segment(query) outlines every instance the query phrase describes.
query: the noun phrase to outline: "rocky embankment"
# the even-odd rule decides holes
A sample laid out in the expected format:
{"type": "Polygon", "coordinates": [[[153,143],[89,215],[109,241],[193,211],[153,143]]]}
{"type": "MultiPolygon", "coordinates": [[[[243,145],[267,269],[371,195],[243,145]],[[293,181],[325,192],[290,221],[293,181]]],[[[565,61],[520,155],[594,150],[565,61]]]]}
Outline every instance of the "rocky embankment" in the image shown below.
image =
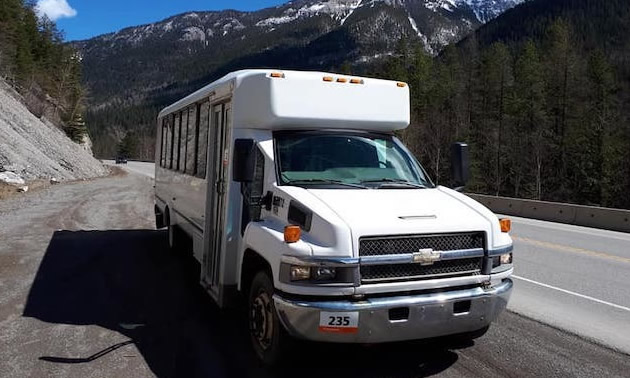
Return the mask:
{"type": "Polygon", "coordinates": [[[22,190],[31,181],[43,180],[57,182],[76,180],[102,176],[108,174],[108,169],[90,154],[89,149],[70,140],[63,132],[45,119],[40,119],[33,115],[23,104],[19,95],[8,85],[0,79],[0,173],[0,177],[9,177],[9,180],[1,180],[0,185],[13,185],[22,190]],[[22,184],[15,176],[26,181],[22,184]]]}

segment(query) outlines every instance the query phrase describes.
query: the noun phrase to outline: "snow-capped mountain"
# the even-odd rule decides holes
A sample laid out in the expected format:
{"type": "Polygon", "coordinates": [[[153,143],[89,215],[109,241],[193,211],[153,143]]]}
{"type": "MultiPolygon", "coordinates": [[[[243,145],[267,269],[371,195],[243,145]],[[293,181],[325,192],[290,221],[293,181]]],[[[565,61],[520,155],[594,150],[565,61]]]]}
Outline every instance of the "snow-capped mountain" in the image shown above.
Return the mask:
{"type": "Polygon", "coordinates": [[[332,69],[345,63],[365,64],[391,54],[401,38],[421,44],[429,54],[437,54],[445,45],[457,41],[479,26],[524,0],[294,0],[278,6],[251,12],[229,10],[216,12],[191,12],[171,17],[160,22],[129,28],[83,41],[73,42],[83,57],[85,79],[90,90],[92,107],[106,108],[112,104],[136,105],[150,102],[162,104],[197,86],[230,70],[246,67],[270,66],[307,69],[332,69]]]}
{"type": "Polygon", "coordinates": [[[289,26],[296,32],[304,27],[315,27],[326,33],[345,26],[360,38],[363,32],[375,36],[380,33],[377,39],[394,39],[403,35],[421,38],[428,52],[435,52],[445,45],[458,39],[483,23],[488,21],[525,0],[294,0],[282,5],[253,12],[224,11],[218,12],[192,12],[172,17],[157,23],[124,29],[118,32],[102,35],[87,41],[77,42],[83,51],[103,47],[137,46],[153,39],[178,40],[184,42],[200,41],[209,44],[211,40],[239,38],[244,40],[251,34],[268,34],[276,31],[280,28],[289,26]],[[381,35],[387,30],[393,35],[381,35]],[[365,21],[374,22],[370,25],[364,25],[365,21]],[[312,25],[314,19],[320,25],[312,25]]]}

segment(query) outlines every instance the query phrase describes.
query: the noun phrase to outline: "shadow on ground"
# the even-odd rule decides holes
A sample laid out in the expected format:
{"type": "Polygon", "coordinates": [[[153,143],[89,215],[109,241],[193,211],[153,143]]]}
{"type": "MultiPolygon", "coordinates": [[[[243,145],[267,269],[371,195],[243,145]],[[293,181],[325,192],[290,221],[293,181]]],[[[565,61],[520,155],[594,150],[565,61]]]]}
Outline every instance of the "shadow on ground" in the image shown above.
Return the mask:
{"type": "Polygon", "coordinates": [[[64,364],[84,364],[102,358],[131,343],[135,344],[153,373],[159,377],[310,377],[354,376],[369,377],[412,377],[433,375],[446,369],[458,360],[458,355],[446,346],[435,343],[402,343],[373,347],[306,343],[299,343],[289,366],[272,370],[262,368],[251,351],[243,311],[219,311],[197,283],[198,267],[190,257],[168,253],[164,231],[144,230],[112,231],[59,231],[54,234],[31,288],[23,315],[51,323],[75,325],[96,325],[116,331],[128,337],[129,341],[113,345],[104,350],[94,350],[92,355],[68,359],[64,350],[51,351],[51,355],[38,357],[43,362],[64,364]]]}

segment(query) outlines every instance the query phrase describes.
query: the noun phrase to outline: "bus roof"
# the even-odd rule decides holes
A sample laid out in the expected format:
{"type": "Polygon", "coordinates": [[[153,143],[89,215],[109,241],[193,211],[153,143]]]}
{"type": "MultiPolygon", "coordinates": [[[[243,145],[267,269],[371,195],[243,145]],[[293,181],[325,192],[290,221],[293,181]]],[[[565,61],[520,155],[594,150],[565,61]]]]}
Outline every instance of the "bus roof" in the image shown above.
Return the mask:
{"type": "Polygon", "coordinates": [[[274,130],[307,128],[308,129],[331,128],[368,130],[373,131],[392,131],[407,128],[410,119],[409,89],[406,83],[331,73],[262,69],[238,71],[231,73],[171,105],[160,112],[160,117],[208,98],[222,97],[222,93],[232,93],[233,127],[238,128],[270,129],[274,130]]]}

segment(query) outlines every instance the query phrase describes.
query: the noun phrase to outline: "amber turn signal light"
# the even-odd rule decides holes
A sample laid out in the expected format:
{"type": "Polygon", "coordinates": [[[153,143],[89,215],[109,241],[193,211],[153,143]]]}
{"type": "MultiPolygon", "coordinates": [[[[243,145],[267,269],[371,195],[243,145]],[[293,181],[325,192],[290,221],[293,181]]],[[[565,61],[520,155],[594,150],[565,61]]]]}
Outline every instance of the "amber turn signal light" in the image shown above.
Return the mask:
{"type": "Polygon", "coordinates": [[[300,240],[301,230],[299,226],[293,225],[289,225],[284,228],[284,241],[287,243],[294,243],[300,240]]]}
{"type": "Polygon", "coordinates": [[[500,227],[501,227],[501,231],[505,233],[510,232],[511,228],[511,220],[507,218],[501,218],[503,219],[499,219],[500,227]]]}

